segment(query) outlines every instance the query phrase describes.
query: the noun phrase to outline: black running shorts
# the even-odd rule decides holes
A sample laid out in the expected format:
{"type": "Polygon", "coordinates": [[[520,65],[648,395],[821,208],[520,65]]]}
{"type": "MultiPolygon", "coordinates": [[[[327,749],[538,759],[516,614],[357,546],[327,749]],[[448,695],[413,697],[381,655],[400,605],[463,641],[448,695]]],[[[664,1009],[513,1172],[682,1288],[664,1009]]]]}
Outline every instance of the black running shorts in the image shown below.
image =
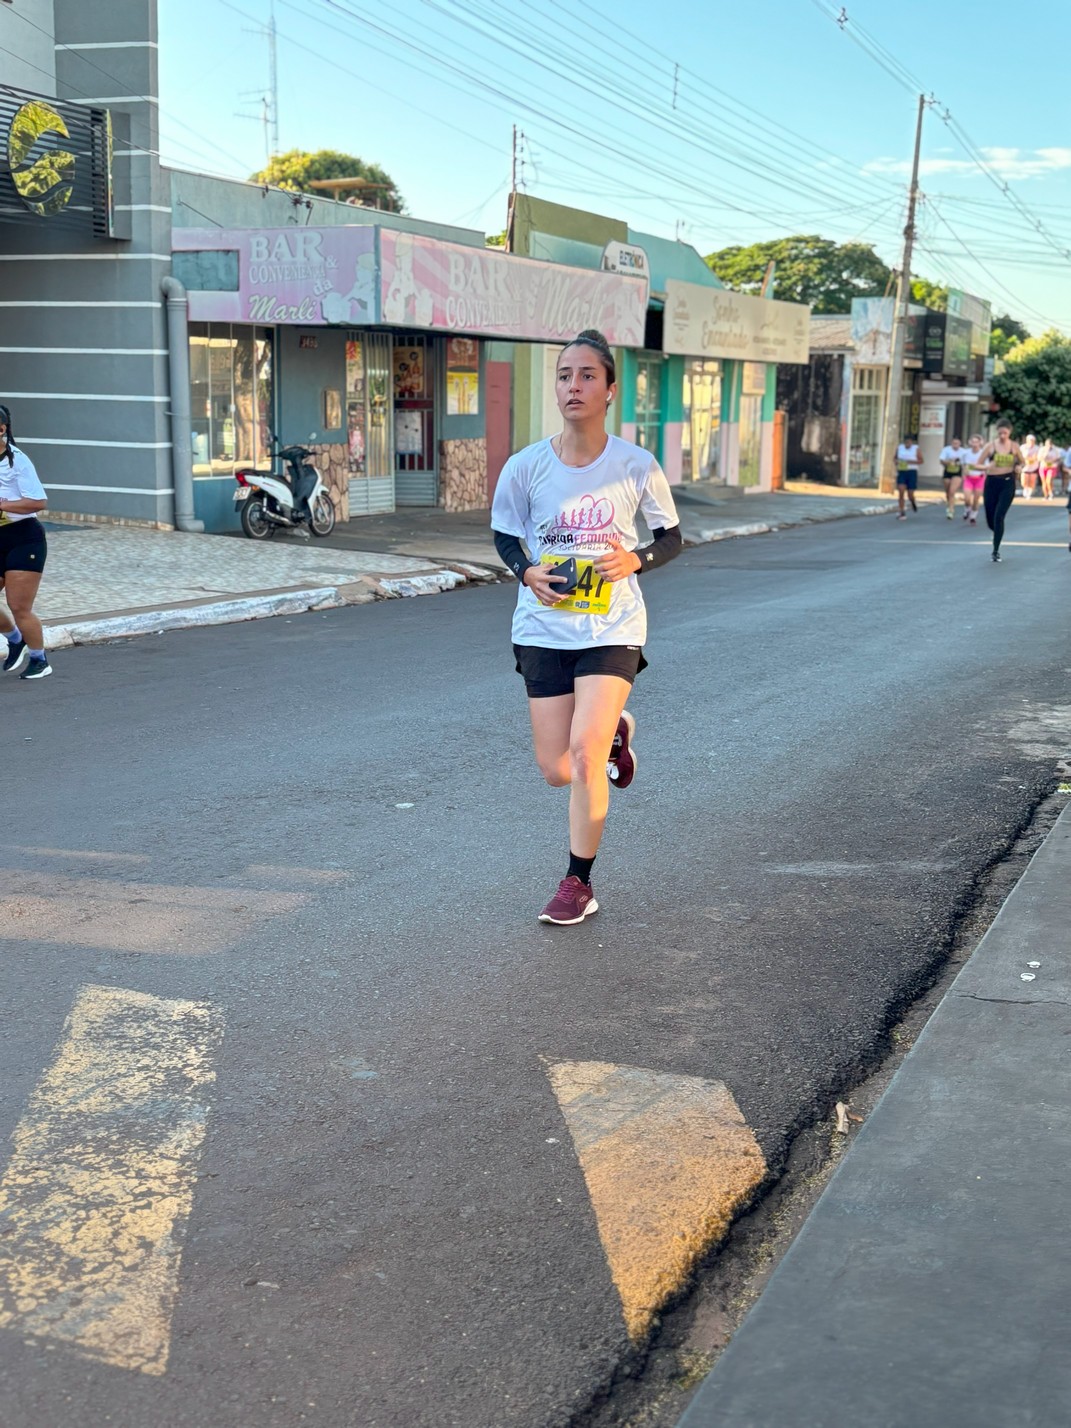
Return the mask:
{"type": "Polygon", "coordinates": [[[47,553],[47,542],[44,528],[39,521],[32,517],[27,519],[0,523],[0,577],[10,571],[27,571],[41,573],[44,569],[47,553]]]}
{"type": "Polygon", "coordinates": [[[575,680],[584,676],[609,675],[621,678],[632,684],[637,674],[648,666],[641,647],[617,645],[598,646],[579,649],[557,649],[513,644],[517,672],[523,676],[529,698],[550,698],[573,693],[575,680]]]}

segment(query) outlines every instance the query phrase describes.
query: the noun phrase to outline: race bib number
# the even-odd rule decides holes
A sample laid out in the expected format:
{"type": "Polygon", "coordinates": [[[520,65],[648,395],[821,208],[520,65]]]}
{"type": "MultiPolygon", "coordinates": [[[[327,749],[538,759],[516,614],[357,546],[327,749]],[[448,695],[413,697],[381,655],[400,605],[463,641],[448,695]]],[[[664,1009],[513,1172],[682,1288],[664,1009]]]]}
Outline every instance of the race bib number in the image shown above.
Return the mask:
{"type": "Polygon", "coordinates": [[[946,464],[946,475],[951,476],[955,476],[960,474],[961,468],[959,463],[950,463],[952,462],[946,464]]]}
{"type": "MultiPolygon", "coordinates": [[[[604,580],[595,569],[593,561],[578,558],[576,562],[579,575],[577,588],[551,608],[569,613],[605,615],[609,613],[612,589],[612,582],[604,580]]],[[[543,555],[542,564],[553,566],[560,564],[559,556],[543,555]]]]}
{"type": "Polygon", "coordinates": [[[10,523],[10,519],[9,515],[5,512],[0,511],[0,526],[10,523]]]}

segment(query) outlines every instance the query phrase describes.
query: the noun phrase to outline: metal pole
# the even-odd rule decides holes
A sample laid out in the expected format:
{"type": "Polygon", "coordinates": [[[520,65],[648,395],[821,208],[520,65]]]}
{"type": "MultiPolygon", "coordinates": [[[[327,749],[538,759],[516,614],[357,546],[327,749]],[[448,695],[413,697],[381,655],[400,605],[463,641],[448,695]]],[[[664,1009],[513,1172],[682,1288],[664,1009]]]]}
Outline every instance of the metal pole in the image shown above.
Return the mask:
{"type": "Polygon", "coordinates": [[[268,27],[269,44],[271,110],[271,158],[279,154],[279,99],[277,49],[277,35],[274,0],[272,0],[268,27]]]}
{"type": "Polygon", "coordinates": [[[911,267],[915,234],[915,221],[918,193],[918,181],[923,119],[926,103],[926,96],[920,94],[907,219],[904,234],[904,249],[898,280],[891,340],[890,365],[883,426],[881,469],[879,479],[879,491],[891,494],[895,489],[895,454],[902,434],[899,429],[906,327],[910,299],[911,267]]]}
{"type": "Polygon", "coordinates": [[[511,193],[516,192],[517,184],[517,127],[515,123],[512,128],[512,155],[511,178],[511,193]]]}

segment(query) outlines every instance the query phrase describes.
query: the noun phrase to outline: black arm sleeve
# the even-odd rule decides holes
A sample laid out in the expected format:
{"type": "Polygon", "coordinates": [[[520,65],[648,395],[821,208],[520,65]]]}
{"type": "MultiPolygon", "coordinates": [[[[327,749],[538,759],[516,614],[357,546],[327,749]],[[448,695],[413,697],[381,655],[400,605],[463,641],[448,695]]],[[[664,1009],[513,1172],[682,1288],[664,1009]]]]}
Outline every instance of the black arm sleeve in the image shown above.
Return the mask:
{"type": "Polygon", "coordinates": [[[501,559],[522,583],[525,571],[536,563],[531,561],[526,554],[518,537],[497,530],[493,532],[495,547],[501,559]]]}
{"type": "Polygon", "coordinates": [[[683,544],[681,529],[679,525],[668,528],[654,528],[653,533],[654,539],[651,544],[638,548],[635,553],[641,561],[641,566],[637,574],[642,575],[663,565],[680,554],[683,544]]]}

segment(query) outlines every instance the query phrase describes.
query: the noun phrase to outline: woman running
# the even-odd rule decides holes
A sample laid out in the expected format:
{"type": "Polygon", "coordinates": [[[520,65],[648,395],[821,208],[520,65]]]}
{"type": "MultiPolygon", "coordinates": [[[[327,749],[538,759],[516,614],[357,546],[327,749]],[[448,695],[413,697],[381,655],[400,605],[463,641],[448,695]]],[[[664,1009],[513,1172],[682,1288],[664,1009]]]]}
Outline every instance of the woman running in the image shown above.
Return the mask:
{"type": "Polygon", "coordinates": [[[907,433],[898,448],[896,455],[897,481],[897,492],[899,504],[898,520],[906,520],[905,498],[909,499],[913,511],[917,512],[916,492],[918,487],[918,476],[921,459],[915,433],[907,433]]]}
{"type": "Polygon", "coordinates": [[[947,519],[952,520],[954,516],[955,498],[962,482],[965,458],[967,453],[957,436],[940,453],[939,459],[942,469],[946,506],[947,519]]]}
{"type": "Polygon", "coordinates": [[[964,496],[964,520],[973,526],[977,521],[977,512],[985,485],[986,469],[980,458],[984,443],[981,436],[975,435],[969,439],[969,449],[964,470],[963,484],[964,496]]]}
{"type": "Polygon", "coordinates": [[[1021,446],[1022,460],[1021,482],[1024,500],[1031,500],[1038,482],[1041,459],[1041,450],[1033,434],[1028,434],[1021,446]]]}
{"type": "Polygon", "coordinates": [[[997,428],[997,438],[986,446],[979,457],[979,464],[985,466],[984,505],[987,524],[993,533],[992,561],[999,563],[1002,559],[1000,549],[1005,527],[1005,520],[1016,494],[1016,474],[1024,459],[1022,450],[1012,439],[1010,422],[1000,421],[997,428]]]}
{"type": "Polygon", "coordinates": [[[1043,499],[1050,501],[1054,498],[1053,485],[1055,479],[1060,472],[1064,453],[1051,439],[1046,439],[1041,446],[1039,472],[1043,499]]]}
{"type": "Polygon", "coordinates": [[[11,613],[11,618],[0,609],[0,633],[7,639],[7,655],[2,667],[8,673],[27,663],[20,679],[40,679],[53,673],[45,652],[42,625],[32,610],[48,552],[45,531],[35,516],[47,507],[47,497],[31,460],[14,445],[10,411],[0,404],[0,591],[11,613]]]}
{"type": "Polygon", "coordinates": [[[631,783],[637,764],[632,746],[636,722],[624,708],[637,673],[645,667],[646,610],[637,578],[679,554],[682,543],[677,514],[666,477],[650,453],[606,432],[607,411],[616,393],[615,360],[602,334],[588,329],[564,347],[556,365],[556,397],[563,420],[562,434],[533,444],[509,459],[500,476],[490,518],[499,554],[521,583],[511,631],[517,670],[526,682],[536,762],[551,787],[569,787],[570,856],[566,874],[539,920],[569,926],[598,910],[590,879],[608,811],[609,780],[622,790],[631,783]],[[654,536],[654,543],[637,550],[636,515],[641,510],[654,536]]]}

